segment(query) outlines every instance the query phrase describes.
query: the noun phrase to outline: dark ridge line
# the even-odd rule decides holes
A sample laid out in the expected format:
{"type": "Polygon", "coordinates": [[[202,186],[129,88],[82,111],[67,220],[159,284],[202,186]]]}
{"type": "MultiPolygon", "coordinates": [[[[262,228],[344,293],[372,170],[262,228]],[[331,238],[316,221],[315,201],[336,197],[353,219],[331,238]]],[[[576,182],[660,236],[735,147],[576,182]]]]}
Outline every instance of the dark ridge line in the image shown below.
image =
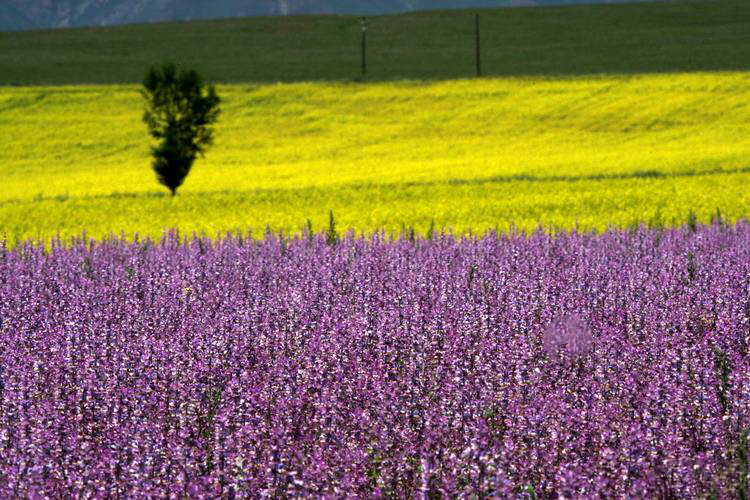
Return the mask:
{"type": "MultiPolygon", "coordinates": [[[[222,190],[187,193],[180,196],[197,196],[240,193],[257,194],[266,194],[290,191],[325,191],[347,189],[361,190],[406,187],[427,187],[441,185],[466,185],[499,184],[515,182],[526,182],[545,183],[642,179],[654,179],[665,180],[671,178],[677,178],[726,175],[750,173],[750,166],[733,169],[723,169],[719,167],[707,170],[690,170],[681,172],[665,173],[654,170],[646,170],[627,173],[603,174],[594,174],[575,176],[536,176],[528,174],[519,174],[471,179],[453,179],[437,181],[411,181],[400,183],[360,183],[333,185],[323,187],[311,186],[305,186],[293,188],[259,188],[242,191],[222,190]]],[[[57,201],[61,203],[71,200],[118,199],[129,198],[166,198],[171,197],[168,192],[116,192],[108,194],[102,194],[78,196],[72,196],[65,194],[42,196],[37,195],[30,198],[13,198],[0,201],[0,205],[45,201],[57,201]]]]}
{"type": "MultiPolygon", "coordinates": [[[[563,175],[557,176],[537,176],[525,174],[520,174],[505,176],[497,176],[475,179],[451,179],[443,183],[460,185],[467,184],[504,183],[517,181],[538,182],[567,182],[613,180],[642,179],[659,179],[704,176],[724,175],[750,172],[750,166],[740,168],[728,170],[719,167],[706,170],[689,170],[681,172],[666,173],[655,170],[645,170],[628,173],[604,174],[594,174],[574,176],[563,175]]],[[[429,182],[425,184],[434,184],[438,182],[429,182]]]]}

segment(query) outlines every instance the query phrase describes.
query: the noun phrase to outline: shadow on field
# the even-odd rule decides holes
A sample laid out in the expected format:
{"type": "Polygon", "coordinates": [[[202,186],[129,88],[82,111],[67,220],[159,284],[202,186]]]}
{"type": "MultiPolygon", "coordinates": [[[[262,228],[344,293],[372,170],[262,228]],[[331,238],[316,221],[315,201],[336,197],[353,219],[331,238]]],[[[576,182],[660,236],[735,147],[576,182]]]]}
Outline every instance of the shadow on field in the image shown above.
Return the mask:
{"type": "MultiPolygon", "coordinates": [[[[601,174],[573,176],[537,176],[529,174],[521,174],[468,179],[454,179],[435,181],[411,181],[400,183],[356,183],[341,185],[317,187],[313,186],[303,186],[287,188],[259,188],[242,192],[253,195],[295,192],[310,192],[345,189],[350,190],[365,190],[374,188],[392,190],[413,187],[450,186],[501,184],[515,182],[544,183],[599,181],[623,181],[639,179],[656,179],[663,180],[681,178],[732,175],[750,173],[750,166],[733,169],[725,169],[719,168],[666,173],[653,170],[638,170],[626,173],[601,174]]],[[[32,198],[33,202],[48,201],[56,201],[60,202],[107,199],[111,200],[128,199],[155,199],[166,198],[174,200],[215,195],[239,194],[241,192],[226,189],[221,190],[194,192],[184,192],[173,198],[167,192],[116,192],[108,194],[85,195],[81,196],[57,195],[44,196],[39,194],[32,198]]],[[[28,199],[15,198],[1,201],[0,205],[27,203],[28,199]]]]}

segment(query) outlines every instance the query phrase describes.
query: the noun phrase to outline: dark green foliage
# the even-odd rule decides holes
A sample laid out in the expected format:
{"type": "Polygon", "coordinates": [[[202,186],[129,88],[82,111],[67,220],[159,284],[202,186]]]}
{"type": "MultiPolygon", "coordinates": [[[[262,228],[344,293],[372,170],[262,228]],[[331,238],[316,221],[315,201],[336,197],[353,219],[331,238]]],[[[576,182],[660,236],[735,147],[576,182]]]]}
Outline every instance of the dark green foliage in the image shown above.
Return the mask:
{"type": "Polygon", "coordinates": [[[475,276],[478,270],[478,268],[476,264],[472,264],[469,270],[468,276],[467,279],[467,288],[471,288],[472,285],[474,281],[475,276]]]}
{"type": "MultiPolygon", "coordinates": [[[[729,440],[726,451],[726,468],[721,473],[721,481],[735,489],[737,500],[747,500],[748,488],[747,474],[748,470],[748,436],[750,429],[742,429],[738,431],[727,424],[726,428],[729,440]]],[[[714,346],[714,361],[716,373],[719,383],[717,389],[718,398],[723,417],[730,414],[730,403],[729,399],[731,367],[727,353],[718,347],[714,346]]]]}
{"type": "Polygon", "coordinates": [[[332,246],[337,244],[339,240],[339,237],[336,229],[336,225],[334,215],[332,209],[329,212],[329,226],[326,232],[326,243],[332,246]]]}
{"type": "Polygon", "coordinates": [[[529,500],[537,500],[537,495],[534,486],[529,484],[518,488],[519,492],[518,491],[519,498],[523,498],[524,500],[528,499],[529,500]]]}
{"type": "Polygon", "coordinates": [[[719,385],[717,391],[720,405],[722,410],[722,414],[727,414],[729,402],[728,398],[729,384],[729,377],[731,369],[727,355],[724,351],[717,347],[714,347],[715,361],[715,367],[719,381],[719,385]]]}
{"type": "Polygon", "coordinates": [[[90,256],[84,258],[82,266],[82,271],[85,276],[90,279],[94,278],[93,262],[90,256]]]}
{"type": "Polygon", "coordinates": [[[427,239],[431,241],[433,237],[435,230],[435,221],[434,219],[435,218],[431,219],[430,225],[427,231],[426,235],[427,239]]]}
{"type": "Polygon", "coordinates": [[[310,245],[313,241],[314,234],[311,220],[308,218],[306,222],[306,232],[309,244],[310,242],[310,245]]]}
{"type": "Polygon", "coordinates": [[[693,282],[697,278],[698,272],[698,267],[696,262],[695,257],[692,251],[688,251],[688,258],[687,267],[688,281],[693,282]]]}
{"type": "Polygon", "coordinates": [[[212,449],[212,435],[214,427],[214,421],[222,396],[222,390],[218,387],[210,387],[204,396],[199,408],[199,412],[197,418],[198,436],[204,440],[205,446],[205,460],[201,467],[204,474],[210,474],[214,467],[212,449]]]}
{"type": "Polygon", "coordinates": [[[712,224],[717,225],[721,227],[729,227],[729,221],[721,212],[720,208],[717,207],[716,211],[714,215],[712,215],[711,220],[712,224]]]}
{"type": "Polygon", "coordinates": [[[694,233],[697,231],[697,224],[698,224],[696,215],[691,209],[688,215],[688,217],[687,224],[690,231],[694,233]]]}
{"type": "Polygon", "coordinates": [[[738,466],[738,475],[737,498],[740,500],[747,500],[748,496],[748,479],[747,475],[748,469],[748,436],[750,429],[744,429],[740,434],[736,451],[738,466]]]}
{"type": "Polygon", "coordinates": [[[153,166],[160,183],[167,187],[174,196],[178,187],[182,184],[197,156],[205,154],[205,149],[213,143],[213,132],[211,125],[216,122],[219,112],[219,99],[212,85],[205,85],[196,71],[186,69],[178,70],[174,64],[168,64],[159,69],[151,68],[143,81],[142,95],[146,101],[146,109],[143,118],[152,137],[160,143],[152,148],[153,166]]]}
{"type": "Polygon", "coordinates": [[[661,211],[661,207],[658,207],[656,211],[652,217],[648,221],[646,226],[650,229],[664,229],[665,225],[661,211]]]}

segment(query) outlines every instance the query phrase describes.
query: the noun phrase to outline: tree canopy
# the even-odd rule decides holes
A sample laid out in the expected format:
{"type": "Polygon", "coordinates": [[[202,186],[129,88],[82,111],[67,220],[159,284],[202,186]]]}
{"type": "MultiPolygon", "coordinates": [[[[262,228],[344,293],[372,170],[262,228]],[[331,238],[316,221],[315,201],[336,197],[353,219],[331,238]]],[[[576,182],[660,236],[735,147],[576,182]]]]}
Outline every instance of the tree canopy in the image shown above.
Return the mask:
{"type": "Polygon", "coordinates": [[[159,68],[151,68],[144,79],[142,93],[147,105],[143,118],[151,136],[159,142],[156,146],[152,147],[153,167],[160,183],[169,188],[172,196],[183,182],[198,155],[204,155],[206,150],[213,142],[213,130],[211,126],[218,118],[220,100],[213,85],[205,84],[198,73],[191,69],[179,69],[173,64],[167,64],[159,68]]]}

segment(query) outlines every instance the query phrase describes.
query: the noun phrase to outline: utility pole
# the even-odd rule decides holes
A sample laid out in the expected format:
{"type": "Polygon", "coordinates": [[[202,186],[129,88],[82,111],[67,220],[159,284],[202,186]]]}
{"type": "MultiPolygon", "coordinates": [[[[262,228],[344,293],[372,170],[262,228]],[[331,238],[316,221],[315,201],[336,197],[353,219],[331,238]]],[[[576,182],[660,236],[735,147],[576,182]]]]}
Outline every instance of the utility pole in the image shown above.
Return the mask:
{"type": "Polygon", "coordinates": [[[476,73],[477,77],[481,77],[481,58],[480,35],[480,26],[479,13],[475,13],[475,37],[476,59],[476,73]]]}
{"type": "Polygon", "coordinates": [[[367,22],[366,17],[362,17],[361,24],[362,35],[361,48],[362,55],[361,58],[361,68],[362,78],[366,77],[367,69],[367,61],[366,57],[367,41],[367,22]]]}

